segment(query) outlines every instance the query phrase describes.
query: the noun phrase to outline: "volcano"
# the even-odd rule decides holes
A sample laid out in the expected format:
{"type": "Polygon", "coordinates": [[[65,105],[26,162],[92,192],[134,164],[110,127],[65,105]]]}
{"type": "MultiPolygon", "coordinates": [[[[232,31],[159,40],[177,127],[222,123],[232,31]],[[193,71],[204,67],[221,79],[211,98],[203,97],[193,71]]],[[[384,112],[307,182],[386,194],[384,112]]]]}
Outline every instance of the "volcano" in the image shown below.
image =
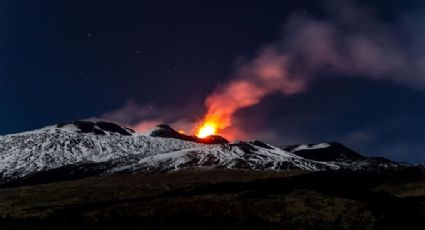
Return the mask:
{"type": "Polygon", "coordinates": [[[182,134],[165,124],[161,124],[146,133],[138,133],[127,127],[107,121],[75,121],[53,125],[36,130],[15,134],[0,136],[0,226],[4,229],[74,229],[90,227],[94,229],[132,229],[136,226],[141,226],[145,229],[171,228],[186,229],[216,229],[220,228],[253,229],[304,229],[308,228],[331,229],[359,228],[364,229],[424,229],[425,166],[421,165],[411,165],[382,158],[366,157],[336,142],[309,144],[274,146],[258,140],[230,142],[221,136],[215,135],[202,138],[182,134]]]}
{"type": "Polygon", "coordinates": [[[338,143],[328,143],[286,146],[277,147],[257,140],[251,141],[236,141],[231,143],[221,136],[214,135],[203,138],[181,134],[168,125],[164,124],[159,125],[147,133],[140,134],[129,128],[114,123],[102,121],[74,121],[50,126],[32,131],[4,136],[0,136],[0,180],[2,184],[24,183],[36,183],[127,172],[139,172],[160,173],[188,168],[211,168],[277,171],[298,170],[305,172],[313,172],[327,170],[376,170],[405,167],[409,165],[380,158],[369,158],[357,153],[338,143]]]}

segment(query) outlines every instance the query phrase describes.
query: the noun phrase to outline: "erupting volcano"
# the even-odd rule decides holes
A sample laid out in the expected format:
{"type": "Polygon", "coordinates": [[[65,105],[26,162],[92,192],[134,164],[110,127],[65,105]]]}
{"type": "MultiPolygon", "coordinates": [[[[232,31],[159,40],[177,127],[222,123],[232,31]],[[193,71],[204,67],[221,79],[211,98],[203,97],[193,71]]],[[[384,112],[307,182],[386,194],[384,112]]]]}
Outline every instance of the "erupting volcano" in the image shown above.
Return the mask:
{"type": "Polygon", "coordinates": [[[209,121],[205,122],[199,127],[197,132],[196,135],[199,138],[205,138],[212,135],[216,135],[217,133],[217,125],[213,122],[207,122],[209,121]]]}

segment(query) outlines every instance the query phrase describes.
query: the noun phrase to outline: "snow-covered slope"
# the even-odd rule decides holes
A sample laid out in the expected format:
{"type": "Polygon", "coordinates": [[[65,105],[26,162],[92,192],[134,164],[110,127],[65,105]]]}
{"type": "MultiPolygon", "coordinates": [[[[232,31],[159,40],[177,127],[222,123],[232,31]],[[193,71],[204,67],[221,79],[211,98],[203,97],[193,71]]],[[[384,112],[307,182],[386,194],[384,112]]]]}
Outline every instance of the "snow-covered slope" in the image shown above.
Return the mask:
{"type": "MultiPolygon", "coordinates": [[[[46,176],[46,173],[77,174],[83,171],[98,174],[113,173],[125,171],[165,171],[188,167],[205,167],[234,168],[260,170],[277,170],[298,169],[306,171],[337,169],[341,168],[342,163],[334,161],[325,161],[318,159],[309,159],[296,154],[303,147],[299,146],[298,150],[279,148],[257,141],[228,143],[224,138],[218,136],[207,139],[201,139],[180,134],[167,125],[160,125],[148,134],[137,134],[131,129],[107,122],[77,121],[70,123],[60,124],[33,131],[10,135],[0,136],[0,181],[8,181],[28,177],[40,175],[46,176]]],[[[323,144],[319,149],[327,146],[323,144]]]]}

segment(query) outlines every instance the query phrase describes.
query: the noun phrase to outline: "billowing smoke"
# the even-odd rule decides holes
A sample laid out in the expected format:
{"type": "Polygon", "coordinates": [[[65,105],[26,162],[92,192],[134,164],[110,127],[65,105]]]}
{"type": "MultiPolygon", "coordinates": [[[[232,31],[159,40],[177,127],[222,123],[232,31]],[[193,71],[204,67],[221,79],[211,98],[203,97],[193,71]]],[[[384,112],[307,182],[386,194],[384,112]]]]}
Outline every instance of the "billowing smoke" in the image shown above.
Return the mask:
{"type": "MultiPolygon", "coordinates": [[[[404,28],[402,23],[387,23],[379,19],[379,15],[369,8],[352,4],[346,1],[326,1],[325,8],[328,14],[325,19],[314,18],[302,13],[293,15],[287,19],[282,31],[282,39],[261,48],[252,58],[237,67],[235,72],[228,82],[220,85],[205,99],[206,112],[203,121],[213,121],[219,130],[229,130],[233,133],[238,133],[238,127],[232,127],[235,113],[240,110],[258,104],[267,96],[274,93],[289,95],[301,93],[322,77],[365,77],[380,80],[386,80],[404,84],[416,88],[423,88],[425,84],[425,58],[415,45],[415,41],[403,38],[402,32],[404,28]]],[[[168,113],[162,108],[156,111],[143,108],[144,113],[137,118],[143,122],[137,122],[135,126],[144,129],[160,121],[176,124],[180,123],[188,131],[193,131],[201,121],[190,120],[180,120],[183,113],[176,113],[177,108],[173,108],[173,113],[168,113]]],[[[107,118],[113,119],[110,113],[107,118]]]]}
{"type": "Polygon", "coordinates": [[[239,67],[234,77],[227,83],[217,88],[206,100],[207,113],[205,117],[207,121],[215,121],[222,130],[232,125],[233,115],[239,110],[260,103],[264,97],[273,93],[281,93],[288,95],[300,93],[307,89],[316,78],[327,76],[360,76],[383,80],[389,80],[417,87],[425,86],[424,58],[413,54],[408,45],[402,45],[398,39],[400,28],[378,21],[371,10],[340,1],[333,1],[333,7],[328,7],[331,17],[327,20],[320,20],[301,15],[295,15],[290,18],[284,28],[284,36],[282,40],[262,48],[252,60],[239,67]]]}

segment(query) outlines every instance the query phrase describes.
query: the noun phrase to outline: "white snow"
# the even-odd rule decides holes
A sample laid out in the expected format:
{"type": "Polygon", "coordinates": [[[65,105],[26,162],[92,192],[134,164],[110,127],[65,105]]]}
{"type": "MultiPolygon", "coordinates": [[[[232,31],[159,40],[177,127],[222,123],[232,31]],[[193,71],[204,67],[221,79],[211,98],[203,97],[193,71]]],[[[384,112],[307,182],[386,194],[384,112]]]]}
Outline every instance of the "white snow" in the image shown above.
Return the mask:
{"type": "MultiPolygon", "coordinates": [[[[50,126],[41,129],[12,135],[0,136],[0,181],[22,177],[39,172],[76,164],[95,163],[108,163],[105,173],[140,170],[151,171],[163,171],[174,170],[186,167],[208,167],[231,168],[242,168],[254,170],[276,170],[299,169],[306,171],[312,171],[332,169],[336,169],[347,166],[342,163],[332,162],[320,162],[306,159],[276,147],[271,146],[267,148],[256,145],[252,142],[236,142],[228,144],[205,144],[169,138],[155,137],[139,134],[129,136],[119,135],[97,135],[89,133],[79,133],[77,128],[71,124],[63,127],[50,126]]],[[[328,148],[331,144],[323,143],[315,145],[300,145],[295,150],[328,148]]],[[[363,167],[362,162],[355,167],[363,167]]]]}
{"type": "Polygon", "coordinates": [[[321,149],[330,147],[331,145],[327,143],[322,143],[313,145],[302,144],[298,146],[294,149],[292,150],[293,152],[302,150],[306,150],[321,149]]]}

